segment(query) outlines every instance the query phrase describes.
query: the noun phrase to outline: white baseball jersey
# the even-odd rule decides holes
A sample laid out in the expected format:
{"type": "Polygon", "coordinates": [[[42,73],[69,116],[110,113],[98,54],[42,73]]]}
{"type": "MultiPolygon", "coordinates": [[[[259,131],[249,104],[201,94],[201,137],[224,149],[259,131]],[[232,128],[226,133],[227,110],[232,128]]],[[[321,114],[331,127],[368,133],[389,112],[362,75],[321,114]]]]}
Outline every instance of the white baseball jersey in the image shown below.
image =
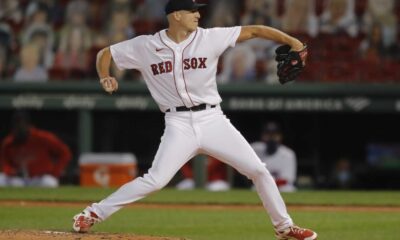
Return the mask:
{"type": "Polygon", "coordinates": [[[204,29],[200,27],[185,40],[178,44],[170,39],[167,35],[165,29],[153,35],[146,35],[137,37],[111,46],[110,48],[113,59],[119,69],[136,69],[140,71],[146,83],[151,94],[163,112],[172,107],[184,106],[189,107],[195,106],[204,103],[214,105],[219,104],[222,100],[217,91],[216,78],[217,65],[219,56],[229,47],[234,47],[241,31],[241,26],[236,27],[204,29]]]}
{"type": "Polygon", "coordinates": [[[275,178],[279,179],[283,179],[287,181],[287,184],[278,187],[282,191],[294,191],[295,189],[294,183],[296,179],[297,165],[296,157],[294,151],[284,145],[280,145],[275,153],[271,155],[266,155],[266,151],[267,145],[263,142],[256,142],[251,144],[251,145],[258,156],[266,165],[266,166],[269,171],[275,178]]]}
{"type": "MultiPolygon", "coordinates": [[[[270,215],[273,224],[278,231],[294,224],[287,212],[286,207],[273,178],[246,140],[234,127],[222,112],[220,106],[199,111],[169,111],[165,113],[165,130],[151,167],[146,174],[124,185],[111,195],[105,199],[88,207],[86,211],[92,211],[103,220],[126,205],[136,201],[164,187],[184,164],[198,154],[204,153],[214,157],[230,165],[253,181],[265,209],[270,215]]],[[[230,46],[234,46],[241,32],[240,26],[230,28],[219,28],[205,29],[199,28],[184,41],[178,44],[168,38],[165,30],[151,36],[142,36],[111,46],[111,54],[118,67],[124,69],[138,69],[142,74],[153,97],[163,111],[173,107],[183,106],[190,107],[205,103],[213,105],[221,102],[216,85],[216,76],[218,57],[230,46]]]]}

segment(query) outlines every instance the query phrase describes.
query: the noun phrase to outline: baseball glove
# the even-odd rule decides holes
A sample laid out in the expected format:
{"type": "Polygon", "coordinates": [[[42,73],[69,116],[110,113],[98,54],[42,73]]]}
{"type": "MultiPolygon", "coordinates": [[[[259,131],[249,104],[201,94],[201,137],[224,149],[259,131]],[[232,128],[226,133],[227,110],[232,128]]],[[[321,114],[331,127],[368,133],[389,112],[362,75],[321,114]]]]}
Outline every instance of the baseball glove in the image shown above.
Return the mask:
{"type": "Polygon", "coordinates": [[[289,82],[294,81],[302,71],[305,66],[307,55],[307,46],[305,45],[301,51],[292,51],[290,45],[280,45],[276,50],[276,56],[275,60],[278,62],[277,69],[277,74],[279,78],[279,82],[282,84],[289,82]]]}

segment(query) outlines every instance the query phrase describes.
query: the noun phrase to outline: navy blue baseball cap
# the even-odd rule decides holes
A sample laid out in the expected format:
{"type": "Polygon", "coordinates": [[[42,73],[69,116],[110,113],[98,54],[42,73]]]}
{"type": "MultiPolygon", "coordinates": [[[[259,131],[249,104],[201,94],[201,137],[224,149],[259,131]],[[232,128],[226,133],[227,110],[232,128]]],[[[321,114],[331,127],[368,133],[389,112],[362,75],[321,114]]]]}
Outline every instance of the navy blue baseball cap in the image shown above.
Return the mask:
{"type": "Polygon", "coordinates": [[[195,0],[169,0],[167,4],[166,3],[165,11],[166,15],[167,15],[173,12],[182,10],[186,10],[190,11],[197,10],[202,7],[206,6],[206,4],[200,4],[195,2],[195,0]]]}

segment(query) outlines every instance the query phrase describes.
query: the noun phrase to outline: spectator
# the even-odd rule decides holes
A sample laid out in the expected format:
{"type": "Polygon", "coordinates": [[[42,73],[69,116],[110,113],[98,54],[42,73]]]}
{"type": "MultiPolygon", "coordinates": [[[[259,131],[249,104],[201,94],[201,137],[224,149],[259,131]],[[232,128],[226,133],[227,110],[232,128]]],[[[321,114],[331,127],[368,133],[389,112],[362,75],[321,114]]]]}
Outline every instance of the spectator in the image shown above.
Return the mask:
{"type": "Polygon", "coordinates": [[[48,22],[49,15],[48,17],[49,10],[47,5],[43,3],[37,2],[32,2],[28,7],[26,13],[26,24],[25,28],[23,32],[22,41],[23,45],[30,43],[34,43],[39,47],[40,55],[40,64],[47,69],[51,68],[53,64],[54,58],[53,50],[54,38],[54,32],[52,26],[48,22]]]}
{"type": "Polygon", "coordinates": [[[295,154],[292,149],[282,144],[282,134],[280,128],[277,123],[273,122],[269,122],[264,125],[261,137],[261,141],[255,142],[251,144],[254,150],[259,157],[265,164],[267,168],[270,172],[274,178],[278,187],[281,192],[292,192],[296,190],[295,184],[296,178],[297,166],[297,162],[295,154]]]}
{"type": "Polygon", "coordinates": [[[213,9],[206,25],[208,26],[225,27],[229,27],[235,25],[237,21],[236,16],[237,16],[239,11],[234,1],[221,0],[219,1],[215,1],[211,2],[211,4],[210,8],[213,9]]]}
{"type": "MultiPolygon", "coordinates": [[[[111,23],[107,31],[108,45],[123,41],[130,39],[135,36],[134,30],[131,26],[131,22],[130,11],[126,9],[115,9],[112,14],[111,23]]],[[[119,70],[113,62],[111,71],[118,79],[125,80],[130,80],[130,76],[126,70],[119,70]]]]}
{"type": "MultiPolygon", "coordinates": [[[[253,39],[246,42],[252,53],[247,53],[248,56],[255,54],[255,62],[250,66],[253,77],[254,80],[258,82],[274,83],[278,83],[278,78],[272,75],[277,73],[275,72],[276,66],[275,61],[270,61],[274,56],[274,52],[276,45],[276,43],[272,41],[265,41],[261,39],[253,39]]],[[[244,12],[240,19],[241,25],[258,25],[256,24],[266,25],[274,27],[280,27],[280,20],[277,13],[278,11],[278,4],[276,0],[246,0],[244,4],[244,12]]],[[[226,81],[225,76],[221,74],[220,82],[226,81]]],[[[227,66],[229,70],[225,70],[224,74],[234,68],[227,66]]],[[[248,60],[250,65],[252,60],[248,60]]],[[[245,59],[251,59],[250,57],[245,59]]]]}
{"type": "Polygon", "coordinates": [[[12,36],[11,31],[8,25],[4,24],[0,24],[0,80],[1,80],[7,77],[6,75],[8,70],[9,58],[9,53],[11,49],[12,41],[12,36]]]}
{"type": "Polygon", "coordinates": [[[108,28],[107,31],[108,38],[110,39],[109,44],[113,44],[120,40],[113,39],[114,35],[118,35],[121,40],[126,40],[131,38],[135,36],[135,32],[131,25],[131,20],[130,11],[126,9],[119,9],[112,12],[111,23],[108,28]]]}
{"type": "Polygon", "coordinates": [[[292,0],[288,0],[285,2],[286,6],[286,10],[282,18],[282,29],[287,32],[294,33],[306,33],[314,38],[318,33],[318,21],[317,17],[315,13],[315,0],[306,0],[300,1],[292,0]]]}
{"type": "Polygon", "coordinates": [[[40,66],[39,61],[40,55],[38,46],[34,44],[28,44],[22,47],[20,54],[21,66],[17,70],[14,76],[14,81],[23,81],[40,82],[44,82],[48,80],[48,75],[46,70],[44,67],[40,66]]]}
{"type": "Polygon", "coordinates": [[[0,186],[14,186],[18,187],[27,186],[50,187],[57,187],[59,184],[59,178],[67,165],[71,158],[71,153],[68,147],[58,138],[53,134],[47,131],[36,128],[30,125],[29,116],[24,112],[17,112],[13,117],[13,127],[12,131],[4,140],[1,145],[0,160],[3,172],[0,178],[0,186]]]}
{"type": "MultiPolygon", "coordinates": [[[[210,191],[226,191],[230,189],[230,185],[227,180],[227,165],[217,159],[213,157],[209,156],[207,159],[207,180],[206,189],[210,191]]],[[[181,169],[181,172],[183,176],[183,180],[179,182],[175,187],[179,190],[191,190],[195,188],[194,176],[191,162],[187,162],[181,169]]]]}
{"type": "Polygon", "coordinates": [[[376,23],[371,27],[370,31],[364,40],[361,42],[360,49],[361,58],[366,61],[374,64],[378,64],[384,57],[397,57],[397,52],[396,45],[392,43],[390,46],[385,46],[382,25],[378,23],[376,23]]]}
{"type": "Polygon", "coordinates": [[[32,26],[31,30],[30,35],[26,40],[27,41],[23,44],[32,43],[38,46],[40,54],[40,62],[39,60],[40,65],[47,69],[49,69],[53,66],[54,62],[54,51],[53,53],[54,38],[53,31],[48,28],[44,26],[32,26]]]}
{"type": "Polygon", "coordinates": [[[3,0],[1,1],[0,2],[0,19],[10,24],[13,29],[14,33],[18,32],[23,20],[23,13],[19,5],[20,5],[20,1],[10,0],[3,0]]]}
{"type": "Polygon", "coordinates": [[[143,5],[145,0],[134,1],[128,0],[110,0],[112,1],[108,1],[109,7],[109,11],[110,9],[113,11],[121,9],[123,9],[127,10],[131,12],[132,11],[136,8],[138,8],[138,6],[143,5]]]}
{"type": "Polygon", "coordinates": [[[352,37],[356,37],[358,34],[359,28],[358,30],[357,22],[354,10],[354,0],[328,0],[325,7],[323,12],[320,18],[320,31],[324,33],[332,34],[345,33],[352,37]]]}
{"type": "Polygon", "coordinates": [[[86,1],[78,0],[69,2],[67,9],[67,22],[61,30],[60,37],[60,41],[55,61],[55,68],[63,69],[69,72],[73,71],[82,73],[80,75],[84,77],[89,69],[89,59],[90,53],[89,51],[92,45],[92,34],[86,22],[86,15],[88,6],[86,1]]]}
{"type": "Polygon", "coordinates": [[[144,0],[138,7],[134,16],[144,20],[149,20],[159,22],[165,21],[165,17],[164,7],[167,2],[167,0],[144,0]]]}
{"type": "Polygon", "coordinates": [[[246,0],[244,4],[244,12],[241,17],[240,21],[242,25],[249,25],[258,24],[270,26],[275,27],[280,27],[280,21],[277,14],[277,0],[246,0]]]}
{"type": "Polygon", "coordinates": [[[222,72],[218,76],[218,82],[223,83],[244,83],[254,81],[255,73],[256,56],[249,44],[243,43],[245,44],[238,45],[236,48],[230,49],[224,54],[223,61],[223,68],[222,72]]]}
{"type": "Polygon", "coordinates": [[[26,27],[25,27],[24,31],[31,25],[41,25],[48,24],[49,18],[49,8],[46,3],[36,1],[32,1],[28,6],[26,10],[25,17],[25,23],[26,27]]]}
{"type": "Polygon", "coordinates": [[[377,30],[376,27],[380,26],[381,43],[383,48],[388,49],[396,45],[397,37],[397,18],[394,12],[395,3],[394,0],[369,0],[366,13],[365,13],[363,21],[364,31],[369,35],[375,34],[377,30]]]}
{"type": "Polygon", "coordinates": [[[36,0],[34,1],[30,1],[29,5],[28,5],[27,9],[31,8],[32,4],[34,6],[46,5],[45,6],[47,10],[46,20],[49,25],[51,25],[56,31],[63,24],[65,16],[64,15],[64,5],[61,1],[57,0],[36,0]]]}
{"type": "Polygon", "coordinates": [[[351,165],[350,161],[346,158],[341,158],[336,162],[332,176],[332,181],[333,187],[344,189],[350,188],[353,178],[351,169],[351,165]]]}

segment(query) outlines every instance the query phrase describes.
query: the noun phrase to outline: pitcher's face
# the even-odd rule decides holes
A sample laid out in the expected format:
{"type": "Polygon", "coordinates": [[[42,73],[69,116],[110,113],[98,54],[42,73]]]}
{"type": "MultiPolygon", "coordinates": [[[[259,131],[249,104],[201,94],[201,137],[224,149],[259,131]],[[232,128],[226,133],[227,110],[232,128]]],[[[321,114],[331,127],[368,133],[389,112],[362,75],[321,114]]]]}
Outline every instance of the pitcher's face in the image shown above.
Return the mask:
{"type": "Polygon", "coordinates": [[[181,10],[183,11],[179,11],[179,12],[181,15],[180,21],[181,25],[189,31],[191,31],[191,32],[196,30],[199,24],[200,14],[198,10],[189,11],[185,10],[181,10]]]}

